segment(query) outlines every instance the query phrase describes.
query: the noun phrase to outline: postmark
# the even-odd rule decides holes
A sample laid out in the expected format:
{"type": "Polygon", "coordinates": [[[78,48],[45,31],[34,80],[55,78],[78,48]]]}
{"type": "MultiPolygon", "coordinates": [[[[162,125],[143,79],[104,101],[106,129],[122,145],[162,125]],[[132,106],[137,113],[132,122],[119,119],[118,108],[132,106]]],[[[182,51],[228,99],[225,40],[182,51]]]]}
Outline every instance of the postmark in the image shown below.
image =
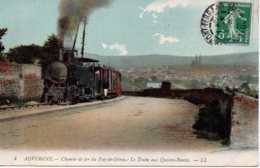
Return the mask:
{"type": "Polygon", "coordinates": [[[249,45],[250,43],[251,30],[252,10],[252,3],[236,2],[220,1],[219,3],[213,4],[206,9],[202,16],[201,23],[201,31],[202,35],[207,43],[211,45],[226,44],[230,44],[249,45]]]}
{"type": "Polygon", "coordinates": [[[202,16],[201,23],[201,31],[202,35],[207,43],[211,44],[211,45],[215,44],[216,28],[216,10],[217,4],[212,4],[205,10],[202,16]]]}

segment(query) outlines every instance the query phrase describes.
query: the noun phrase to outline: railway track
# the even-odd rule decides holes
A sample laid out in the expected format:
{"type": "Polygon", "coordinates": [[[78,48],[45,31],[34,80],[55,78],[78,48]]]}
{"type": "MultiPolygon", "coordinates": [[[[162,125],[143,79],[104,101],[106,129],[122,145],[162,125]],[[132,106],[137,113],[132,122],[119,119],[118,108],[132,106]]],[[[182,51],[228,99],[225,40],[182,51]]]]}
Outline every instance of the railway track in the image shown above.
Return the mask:
{"type": "MultiPolygon", "coordinates": [[[[10,106],[0,107],[0,113],[2,112],[18,109],[24,109],[34,107],[50,106],[57,105],[57,104],[53,104],[41,103],[36,103],[38,104],[24,105],[10,106]]],[[[107,100],[116,98],[118,96],[114,96],[112,95],[110,96],[109,96],[105,98],[101,98],[98,100],[107,100]]],[[[59,104],[60,105],[68,105],[64,103],[65,104],[59,104]]],[[[80,104],[79,102],[78,104],[80,104]]]]}
{"type": "Polygon", "coordinates": [[[0,107],[0,112],[8,111],[18,109],[28,108],[33,107],[49,106],[53,106],[51,104],[41,103],[37,103],[39,104],[26,105],[22,105],[12,106],[0,107]]]}

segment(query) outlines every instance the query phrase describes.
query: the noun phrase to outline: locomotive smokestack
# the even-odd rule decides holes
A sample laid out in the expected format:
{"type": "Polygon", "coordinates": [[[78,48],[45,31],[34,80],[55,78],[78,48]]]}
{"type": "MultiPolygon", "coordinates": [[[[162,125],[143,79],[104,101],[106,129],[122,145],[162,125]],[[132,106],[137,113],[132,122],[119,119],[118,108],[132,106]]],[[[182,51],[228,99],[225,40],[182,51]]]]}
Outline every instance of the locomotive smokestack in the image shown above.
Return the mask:
{"type": "Polygon", "coordinates": [[[85,41],[86,27],[87,22],[86,18],[85,20],[84,18],[84,26],[83,35],[82,44],[81,55],[82,59],[84,55],[85,41]]]}
{"type": "Polygon", "coordinates": [[[84,18],[88,19],[88,16],[97,8],[105,6],[109,4],[111,0],[61,0],[60,5],[59,7],[60,11],[58,22],[58,30],[59,38],[65,43],[67,43],[63,45],[67,48],[72,48],[73,46],[73,35],[77,29],[78,25],[78,21],[84,18]]]}
{"type": "Polygon", "coordinates": [[[76,43],[79,29],[81,20],[80,21],[79,19],[77,28],[76,33],[74,39],[72,50],[73,53],[75,50],[76,43]]]}

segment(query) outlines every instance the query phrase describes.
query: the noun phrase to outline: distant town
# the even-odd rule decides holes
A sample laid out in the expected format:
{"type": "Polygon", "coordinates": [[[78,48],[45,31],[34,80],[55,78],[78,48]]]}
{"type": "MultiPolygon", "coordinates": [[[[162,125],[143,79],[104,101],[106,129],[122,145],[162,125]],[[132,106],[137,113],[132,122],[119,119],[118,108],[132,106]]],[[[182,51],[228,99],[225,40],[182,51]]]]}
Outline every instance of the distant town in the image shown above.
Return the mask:
{"type": "Polygon", "coordinates": [[[123,90],[127,90],[132,91],[142,90],[148,88],[159,88],[162,81],[166,81],[171,82],[172,89],[200,89],[209,87],[214,88],[220,88],[224,89],[228,91],[234,91],[243,93],[254,97],[258,97],[258,75],[257,66],[239,65],[209,65],[203,64],[203,60],[201,56],[196,56],[192,61],[190,65],[176,66],[161,66],[138,68],[130,68],[120,69],[122,76],[123,90]]]}

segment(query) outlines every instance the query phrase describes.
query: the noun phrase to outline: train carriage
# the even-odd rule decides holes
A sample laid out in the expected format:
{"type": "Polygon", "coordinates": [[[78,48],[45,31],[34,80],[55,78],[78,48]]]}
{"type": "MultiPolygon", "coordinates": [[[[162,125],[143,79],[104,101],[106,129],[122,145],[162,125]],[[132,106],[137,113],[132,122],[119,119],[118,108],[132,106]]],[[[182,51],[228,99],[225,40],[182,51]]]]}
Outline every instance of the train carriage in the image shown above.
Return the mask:
{"type": "Polygon", "coordinates": [[[106,88],[106,82],[108,82],[108,88],[107,86],[108,92],[108,96],[111,96],[120,95],[122,91],[121,84],[121,76],[120,72],[112,68],[107,66],[102,66],[104,67],[98,67],[96,73],[99,74],[99,92],[101,97],[104,97],[105,95],[104,91],[106,88]]]}

